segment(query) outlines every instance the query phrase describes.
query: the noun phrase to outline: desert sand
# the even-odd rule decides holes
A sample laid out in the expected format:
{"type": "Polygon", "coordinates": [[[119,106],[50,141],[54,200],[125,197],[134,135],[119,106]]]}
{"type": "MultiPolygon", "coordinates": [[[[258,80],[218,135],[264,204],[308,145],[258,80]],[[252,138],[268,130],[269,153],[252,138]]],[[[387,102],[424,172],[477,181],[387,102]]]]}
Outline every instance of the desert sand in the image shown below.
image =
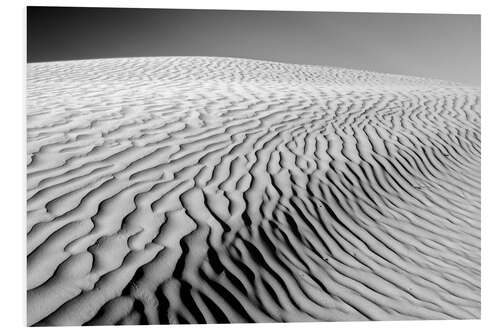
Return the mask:
{"type": "Polygon", "coordinates": [[[231,58],[189,57],[162,57],[85,60],[27,64],[27,325],[73,325],[376,320],[480,318],[480,89],[451,82],[346,69],[231,58]]]}

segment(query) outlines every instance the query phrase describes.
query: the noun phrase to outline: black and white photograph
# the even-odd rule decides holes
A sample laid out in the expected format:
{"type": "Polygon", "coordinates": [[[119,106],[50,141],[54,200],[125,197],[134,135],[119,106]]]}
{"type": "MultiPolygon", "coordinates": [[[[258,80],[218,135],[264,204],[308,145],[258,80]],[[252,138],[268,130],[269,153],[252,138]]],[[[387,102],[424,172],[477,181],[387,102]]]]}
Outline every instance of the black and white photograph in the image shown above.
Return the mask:
{"type": "Polygon", "coordinates": [[[25,127],[26,302],[26,326],[83,326],[443,320],[480,320],[481,310],[481,14],[267,10],[26,6],[25,127]]]}

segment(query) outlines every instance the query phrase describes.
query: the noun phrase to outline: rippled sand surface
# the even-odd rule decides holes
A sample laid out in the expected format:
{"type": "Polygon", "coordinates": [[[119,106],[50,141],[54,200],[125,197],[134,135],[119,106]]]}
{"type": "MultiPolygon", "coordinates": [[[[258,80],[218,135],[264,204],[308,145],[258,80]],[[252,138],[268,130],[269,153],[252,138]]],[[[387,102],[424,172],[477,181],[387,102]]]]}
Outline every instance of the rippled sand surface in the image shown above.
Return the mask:
{"type": "Polygon", "coordinates": [[[107,59],[28,64],[27,71],[27,222],[27,301],[29,325],[66,325],[379,320],[479,318],[480,312],[480,89],[442,81],[335,68],[229,58],[166,57],[107,59]]]}

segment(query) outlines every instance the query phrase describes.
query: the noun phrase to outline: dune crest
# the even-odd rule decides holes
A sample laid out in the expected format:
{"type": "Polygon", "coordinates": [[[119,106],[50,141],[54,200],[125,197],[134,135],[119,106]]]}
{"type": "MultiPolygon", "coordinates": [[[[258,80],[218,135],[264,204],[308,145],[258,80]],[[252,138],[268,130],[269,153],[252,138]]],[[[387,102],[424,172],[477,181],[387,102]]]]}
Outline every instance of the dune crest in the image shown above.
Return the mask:
{"type": "Polygon", "coordinates": [[[443,81],[336,68],[229,58],[179,57],[86,60],[28,64],[27,77],[28,325],[69,325],[374,320],[480,318],[480,89],[443,81]]]}

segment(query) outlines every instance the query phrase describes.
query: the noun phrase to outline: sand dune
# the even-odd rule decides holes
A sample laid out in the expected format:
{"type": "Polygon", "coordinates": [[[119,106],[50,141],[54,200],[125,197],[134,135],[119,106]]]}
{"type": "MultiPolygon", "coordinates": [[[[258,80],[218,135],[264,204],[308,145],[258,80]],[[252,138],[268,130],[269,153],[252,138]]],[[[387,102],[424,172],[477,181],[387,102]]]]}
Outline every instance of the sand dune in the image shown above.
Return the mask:
{"type": "Polygon", "coordinates": [[[480,312],[480,89],[442,81],[335,68],[229,58],[169,57],[89,60],[28,64],[27,93],[28,325],[71,325],[374,320],[479,318],[480,312]]]}

